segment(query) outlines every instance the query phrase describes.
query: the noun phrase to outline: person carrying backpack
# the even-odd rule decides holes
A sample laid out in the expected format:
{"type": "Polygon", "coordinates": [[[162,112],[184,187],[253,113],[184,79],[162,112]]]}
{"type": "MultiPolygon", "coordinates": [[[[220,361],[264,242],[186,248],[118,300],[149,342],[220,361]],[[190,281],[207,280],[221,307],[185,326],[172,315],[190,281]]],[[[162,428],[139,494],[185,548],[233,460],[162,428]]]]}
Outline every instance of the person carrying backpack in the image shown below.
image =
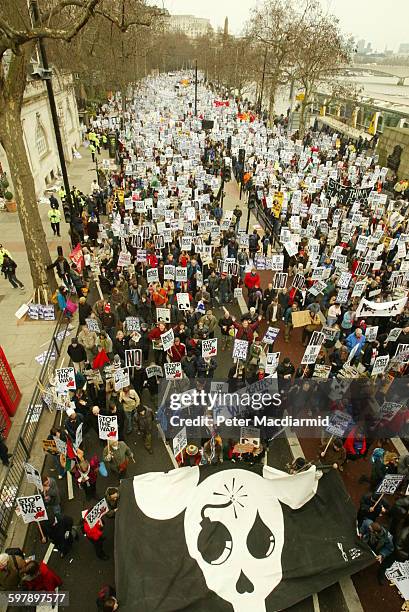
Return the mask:
{"type": "Polygon", "coordinates": [[[24,289],[24,285],[16,276],[16,271],[17,265],[15,261],[11,259],[11,257],[5,254],[3,258],[2,271],[13,287],[14,288],[21,287],[19,288],[24,289]]]}

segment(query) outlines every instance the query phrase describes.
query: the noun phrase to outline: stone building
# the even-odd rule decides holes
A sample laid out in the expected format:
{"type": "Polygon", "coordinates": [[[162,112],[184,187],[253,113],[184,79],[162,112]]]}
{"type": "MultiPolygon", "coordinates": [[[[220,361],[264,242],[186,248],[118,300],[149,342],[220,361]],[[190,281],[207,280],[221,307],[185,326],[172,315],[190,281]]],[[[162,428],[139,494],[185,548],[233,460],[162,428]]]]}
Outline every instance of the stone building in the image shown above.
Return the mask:
{"type": "MultiPolygon", "coordinates": [[[[21,116],[24,135],[24,140],[30,166],[34,180],[37,197],[41,196],[45,188],[59,176],[60,166],[45,83],[41,81],[30,81],[27,85],[25,93],[21,116]]],[[[67,164],[73,160],[73,151],[80,147],[82,136],[74,89],[73,75],[59,73],[53,69],[53,84],[65,157],[67,164]]],[[[13,176],[8,164],[4,151],[0,145],[0,163],[2,168],[12,180],[13,176]]]]}
{"type": "Polygon", "coordinates": [[[201,18],[191,15],[169,15],[167,22],[167,25],[170,31],[179,32],[183,33],[189,37],[194,38],[205,35],[207,32],[213,30],[209,19],[201,18]]]}

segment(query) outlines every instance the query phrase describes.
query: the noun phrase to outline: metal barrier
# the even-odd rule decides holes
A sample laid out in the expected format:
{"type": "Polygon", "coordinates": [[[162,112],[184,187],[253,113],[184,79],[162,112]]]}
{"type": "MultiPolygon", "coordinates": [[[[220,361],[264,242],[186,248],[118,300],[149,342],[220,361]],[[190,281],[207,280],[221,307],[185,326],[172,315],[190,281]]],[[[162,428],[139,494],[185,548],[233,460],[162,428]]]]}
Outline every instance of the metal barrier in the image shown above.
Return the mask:
{"type": "Polygon", "coordinates": [[[14,514],[15,501],[24,477],[24,465],[29,459],[39,425],[41,412],[43,408],[43,403],[41,398],[42,392],[41,388],[46,386],[50,377],[54,373],[68,329],[69,321],[68,322],[61,312],[49,345],[41,371],[37,379],[37,383],[27,409],[27,413],[21,428],[13,453],[12,465],[8,468],[5,476],[0,486],[0,548],[4,545],[9,527],[14,514]]]}

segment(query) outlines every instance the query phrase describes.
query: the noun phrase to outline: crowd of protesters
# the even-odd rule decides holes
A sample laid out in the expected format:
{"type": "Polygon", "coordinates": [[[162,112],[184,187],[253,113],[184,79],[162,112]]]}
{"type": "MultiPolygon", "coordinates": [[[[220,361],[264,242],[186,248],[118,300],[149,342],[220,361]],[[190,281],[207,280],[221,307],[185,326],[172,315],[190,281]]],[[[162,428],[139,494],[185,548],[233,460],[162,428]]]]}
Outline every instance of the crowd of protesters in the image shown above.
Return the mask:
{"type": "MultiPolygon", "coordinates": [[[[45,538],[54,543],[63,557],[70,553],[82,529],[101,561],[110,558],[104,547],[104,522],[114,516],[119,504],[118,485],[137,458],[128,443],[133,431],[142,437],[146,452],[151,455],[164,382],[172,382],[180,392],[193,384],[204,389],[223,376],[230,392],[274,376],[289,408],[296,406],[299,389],[310,393],[311,403],[301,409],[313,414],[323,407],[348,414],[350,424],[336,437],[323,430],[319,457],[308,457],[312,462],[344,472],[349,462],[372,456],[371,491],[363,497],[357,518],[362,535],[380,559],[380,580],[393,561],[409,558],[407,506],[400,498],[388,506],[375,492],[386,473],[401,473],[409,479],[408,461],[375,441],[405,435],[409,417],[403,397],[392,417],[382,409],[395,380],[404,380],[409,356],[409,311],[406,306],[408,266],[406,244],[409,240],[406,198],[392,200],[382,191],[388,172],[378,166],[374,151],[366,149],[363,141],[354,143],[312,127],[302,139],[287,136],[287,122],[279,120],[271,127],[233,99],[220,101],[212,90],[200,85],[201,117],[194,116],[190,89],[175,87],[175,77],[160,76],[142,83],[120,129],[114,118],[117,100],[103,105],[87,137],[93,157],[107,142],[108,131],[117,128],[118,145],[117,162],[103,185],[93,181],[88,196],[75,189],[75,211],[70,234],[81,255],[73,261],[60,250],[53,265],[60,282],[54,301],[66,317],[80,325],[66,352],[75,370],[75,385],[61,425],[50,430],[49,440],[61,439],[66,450],[50,449],[56,478],[48,474],[41,480],[48,519],[42,523],[45,538]],[[351,392],[347,398],[329,395],[318,387],[324,378],[328,384],[345,378],[366,389],[377,408],[364,423],[351,392]],[[245,195],[261,222],[247,231],[242,205],[223,206],[224,186],[233,176],[243,183],[245,195]],[[66,516],[60,504],[59,483],[69,473],[85,500],[83,518],[66,516]],[[101,443],[97,451],[91,451],[100,435],[99,416],[117,416],[117,440],[101,443]],[[104,494],[110,510],[91,528],[85,516],[104,494]],[[292,344],[300,326],[304,357],[292,357],[292,344]],[[273,350],[279,333],[289,345],[285,356],[273,350]],[[117,482],[103,492],[100,484],[108,471],[117,482]],[[247,342],[245,356],[235,356],[236,340],[247,342]],[[218,339],[213,355],[205,351],[206,340],[218,339]],[[129,367],[129,351],[138,356],[137,366],[129,367]],[[204,118],[212,120],[212,129],[202,130],[204,118]],[[78,444],[78,428],[84,440],[78,444]]],[[[214,432],[188,440],[175,460],[182,466],[227,461],[262,462],[269,442],[265,435],[255,445],[214,432]]],[[[24,560],[19,551],[0,554],[0,584],[3,589],[52,590],[62,582],[45,564],[24,560]]],[[[115,610],[118,606],[113,588],[105,588],[99,599],[102,610],[115,610]]],[[[61,234],[57,198],[48,215],[55,235],[61,234]]],[[[3,270],[12,284],[19,283],[10,267],[10,255],[3,249],[3,270]]],[[[306,468],[300,460],[288,468],[295,472],[306,468]]],[[[50,387],[51,402],[59,402],[55,386],[50,387]]]]}

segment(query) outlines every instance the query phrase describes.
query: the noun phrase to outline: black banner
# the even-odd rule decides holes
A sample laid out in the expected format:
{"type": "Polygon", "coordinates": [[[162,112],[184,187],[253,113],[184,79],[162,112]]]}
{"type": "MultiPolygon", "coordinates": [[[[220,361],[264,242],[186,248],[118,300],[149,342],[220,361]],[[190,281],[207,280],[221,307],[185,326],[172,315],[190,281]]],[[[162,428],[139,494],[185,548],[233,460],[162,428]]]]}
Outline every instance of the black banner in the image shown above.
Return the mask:
{"type": "Polygon", "coordinates": [[[239,612],[249,610],[271,612],[285,609],[374,562],[374,557],[367,545],[360,540],[356,531],[356,511],[339,475],[333,469],[317,481],[314,467],[303,473],[291,476],[262,465],[248,466],[225,462],[216,466],[187,467],[170,471],[145,474],[120,481],[121,504],[115,518],[116,584],[120,606],[129,612],[167,612],[174,609],[189,612],[239,612]]]}
{"type": "Polygon", "coordinates": [[[374,190],[371,187],[367,188],[362,188],[346,187],[339,183],[338,183],[333,179],[329,179],[329,183],[326,194],[328,198],[337,197],[339,203],[346,204],[352,204],[357,201],[366,203],[370,194],[374,190]]]}

